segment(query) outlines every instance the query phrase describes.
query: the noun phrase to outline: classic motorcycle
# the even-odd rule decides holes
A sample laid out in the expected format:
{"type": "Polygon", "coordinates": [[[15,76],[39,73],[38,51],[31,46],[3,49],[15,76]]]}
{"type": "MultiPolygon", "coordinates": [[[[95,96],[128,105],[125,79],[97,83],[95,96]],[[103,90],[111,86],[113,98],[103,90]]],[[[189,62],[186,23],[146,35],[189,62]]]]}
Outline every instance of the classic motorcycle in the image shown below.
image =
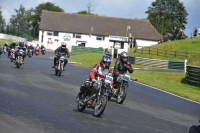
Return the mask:
{"type": "Polygon", "coordinates": [[[44,56],[46,52],[46,51],[44,47],[41,49],[41,52],[44,56]]]}
{"type": "Polygon", "coordinates": [[[39,54],[39,52],[40,48],[36,47],[35,50],[35,55],[38,56],[39,54]]]}
{"type": "Polygon", "coordinates": [[[66,57],[64,55],[66,54],[58,53],[55,55],[59,57],[57,61],[56,60],[56,65],[54,71],[55,69],[55,75],[61,76],[61,74],[64,68],[64,62],[66,57]]]}
{"type": "Polygon", "coordinates": [[[23,64],[23,60],[24,50],[22,49],[20,49],[18,53],[18,55],[15,62],[16,68],[18,68],[23,64]]]}
{"type": "Polygon", "coordinates": [[[113,97],[117,99],[117,103],[120,104],[122,104],[123,103],[125,99],[127,94],[128,88],[129,84],[128,86],[128,81],[130,81],[130,76],[125,73],[123,74],[121,74],[118,76],[116,81],[115,84],[112,89],[109,90],[110,93],[108,93],[108,99],[109,101],[111,97],[113,97]]]}
{"type": "Polygon", "coordinates": [[[10,52],[10,59],[12,63],[14,59],[15,61],[15,49],[11,49],[10,52]]]}
{"type": "Polygon", "coordinates": [[[29,49],[28,52],[28,57],[31,58],[32,56],[33,49],[29,49]]]}
{"type": "MultiPolygon", "coordinates": [[[[77,107],[80,112],[84,111],[86,107],[89,108],[94,109],[94,111],[93,115],[96,117],[100,117],[103,113],[106,107],[108,98],[107,99],[108,94],[107,91],[110,86],[110,84],[113,80],[113,77],[109,76],[107,70],[104,71],[103,70],[101,75],[104,77],[101,79],[96,80],[96,82],[94,82],[87,80],[86,83],[87,81],[90,85],[90,87],[82,94],[81,98],[77,101],[78,103],[77,107]],[[97,90],[92,88],[93,84],[97,84],[97,90]]],[[[79,95],[76,96],[79,97],[79,95]]]]}

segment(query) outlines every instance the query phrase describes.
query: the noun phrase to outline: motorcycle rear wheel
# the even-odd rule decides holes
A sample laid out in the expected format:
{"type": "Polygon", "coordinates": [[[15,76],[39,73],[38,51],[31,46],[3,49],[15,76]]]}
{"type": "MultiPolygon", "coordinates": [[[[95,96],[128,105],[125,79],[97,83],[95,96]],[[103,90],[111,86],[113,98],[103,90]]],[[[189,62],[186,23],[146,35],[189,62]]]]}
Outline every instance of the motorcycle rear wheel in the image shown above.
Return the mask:
{"type": "Polygon", "coordinates": [[[96,117],[100,117],[103,113],[106,107],[108,99],[106,96],[101,95],[99,99],[99,103],[97,100],[97,102],[94,109],[94,114],[92,114],[96,117]]]}

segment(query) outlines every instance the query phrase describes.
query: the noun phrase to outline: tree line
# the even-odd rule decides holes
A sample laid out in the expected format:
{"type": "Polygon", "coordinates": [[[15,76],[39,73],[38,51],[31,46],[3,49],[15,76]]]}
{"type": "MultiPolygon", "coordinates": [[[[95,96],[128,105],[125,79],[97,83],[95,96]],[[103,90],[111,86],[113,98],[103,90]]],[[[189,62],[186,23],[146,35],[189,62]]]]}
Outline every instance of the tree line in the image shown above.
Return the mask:
{"type": "MultiPolygon", "coordinates": [[[[45,2],[40,4],[36,7],[35,8],[27,9],[22,5],[20,5],[19,9],[14,9],[15,13],[16,14],[12,15],[8,24],[6,24],[5,20],[2,15],[2,11],[0,6],[0,32],[3,33],[10,34],[27,38],[38,38],[39,30],[40,18],[43,10],[53,11],[58,12],[64,12],[64,10],[58,6],[50,2],[45,2]]],[[[185,24],[187,24],[187,18],[188,14],[183,4],[178,0],[155,0],[155,1],[151,3],[151,7],[150,5],[145,13],[149,16],[145,19],[148,19],[158,32],[164,37],[167,33],[174,34],[176,35],[180,29],[185,30],[185,24]]],[[[91,13],[91,4],[90,2],[87,6],[88,10],[78,11],[77,14],[78,14],[99,15],[91,13]]]]}

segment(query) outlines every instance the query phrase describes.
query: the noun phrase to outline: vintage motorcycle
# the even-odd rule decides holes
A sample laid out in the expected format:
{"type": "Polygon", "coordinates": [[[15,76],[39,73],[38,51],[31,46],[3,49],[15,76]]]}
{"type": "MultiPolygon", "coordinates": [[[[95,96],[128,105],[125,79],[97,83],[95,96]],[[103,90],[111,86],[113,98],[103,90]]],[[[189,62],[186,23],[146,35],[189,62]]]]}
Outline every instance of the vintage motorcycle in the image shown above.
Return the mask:
{"type": "MultiPolygon", "coordinates": [[[[77,101],[78,103],[77,107],[80,112],[84,111],[86,107],[89,108],[94,109],[94,111],[93,115],[96,117],[100,117],[103,113],[106,107],[108,98],[107,99],[108,94],[107,91],[110,86],[110,84],[113,80],[113,77],[109,76],[108,71],[109,70],[106,70],[101,72],[103,73],[101,74],[103,77],[104,78],[96,80],[95,82],[87,80],[86,82],[90,84],[89,86],[90,86],[82,95],[80,99],[77,101]],[[95,84],[96,84],[98,89],[97,90],[92,88],[94,83],[95,84]]],[[[76,96],[79,97],[79,95],[76,96]]]]}
{"type": "Polygon", "coordinates": [[[64,68],[64,62],[66,58],[64,55],[66,54],[61,53],[57,53],[56,56],[58,56],[58,60],[56,61],[56,65],[54,71],[55,69],[55,75],[61,76],[61,74],[64,68]]]}
{"type": "Polygon", "coordinates": [[[44,56],[46,52],[46,51],[44,47],[41,49],[41,52],[44,56]]]}
{"type": "Polygon", "coordinates": [[[10,52],[10,59],[12,63],[14,59],[15,61],[15,49],[11,49],[10,52]]]}
{"type": "Polygon", "coordinates": [[[109,92],[108,95],[108,99],[109,101],[111,97],[113,97],[117,99],[117,103],[120,104],[122,104],[123,103],[125,99],[127,94],[128,88],[129,84],[128,86],[128,81],[130,81],[130,76],[125,73],[123,74],[121,74],[118,76],[114,86],[112,86],[114,87],[107,92],[109,92]]]}
{"type": "Polygon", "coordinates": [[[40,48],[36,47],[35,50],[35,55],[38,56],[39,54],[40,48]]]}
{"type": "Polygon", "coordinates": [[[29,49],[28,52],[28,57],[31,58],[32,56],[33,49],[29,49]]]}
{"type": "Polygon", "coordinates": [[[18,68],[23,64],[23,60],[24,50],[23,49],[19,49],[18,54],[18,55],[15,62],[16,68],[18,68]]]}

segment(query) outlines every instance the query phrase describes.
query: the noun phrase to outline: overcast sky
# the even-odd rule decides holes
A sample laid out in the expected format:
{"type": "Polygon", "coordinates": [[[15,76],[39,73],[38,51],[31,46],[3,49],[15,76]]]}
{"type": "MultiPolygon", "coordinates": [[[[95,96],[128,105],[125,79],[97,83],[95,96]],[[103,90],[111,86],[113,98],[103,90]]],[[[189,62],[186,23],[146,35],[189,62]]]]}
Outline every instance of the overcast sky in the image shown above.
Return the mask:
{"type": "MultiPolygon", "coordinates": [[[[64,9],[65,12],[70,13],[75,13],[79,11],[86,10],[87,10],[87,6],[90,2],[91,4],[91,12],[95,14],[101,15],[105,15],[108,17],[128,18],[133,19],[137,18],[138,19],[146,18],[147,16],[148,15],[144,13],[148,10],[148,8],[154,0],[30,0],[32,1],[26,0],[0,0],[0,5],[2,9],[3,18],[7,21],[5,22],[8,23],[11,16],[11,15],[15,15],[17,13],[13,10],[15,9],[19,9],[20,5],[22,5],[27,9],[34,8],[39,4],[43,3],[44,2],[49,2],[53,3],[63,9],[64,9]]],[[[187,20],[188,18],[188,23],[186,26],[185,34],[189,37],[191,37],[191,32],[195,31],[194,30],[194,27],[199,28],[200,26],[200,0],[178,0],[183,3],[189,15],[188,14],[187,20]]]]}

